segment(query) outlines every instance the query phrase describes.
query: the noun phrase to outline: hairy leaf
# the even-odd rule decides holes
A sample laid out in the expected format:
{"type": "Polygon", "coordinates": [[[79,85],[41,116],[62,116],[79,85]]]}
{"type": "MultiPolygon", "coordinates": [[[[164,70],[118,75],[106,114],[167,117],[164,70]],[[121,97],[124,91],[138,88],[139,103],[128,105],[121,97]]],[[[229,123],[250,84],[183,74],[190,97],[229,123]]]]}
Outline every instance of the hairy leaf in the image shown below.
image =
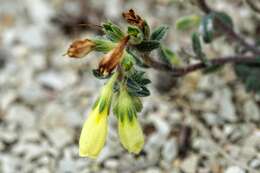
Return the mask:
{"type": "Polygon", "coordinates": [[[193,33],[192,36],[192,46],[193,50],[196,55],[196,58],[202,61],[202,62],[208,66],[210,66],[210,64],[207,58],[206,59],[206,55],[203,53],[201,44],[200,39],[197,33],[193,33]]]}
{"type": "Polygon", "coordinates": [[[202,53],[202,48],[201,44],[200,39],[197,33],[193,33],[192,36],[192,46],[193,50],[197,57],[198,57],[202,56],[203,52],[202,53]]]}
{"type": "Polygon", "coordinates": [[[169,28],[167,27],[169,26],[159,26],[159,27],[154,30],[154,31],[151,35],[151,40],[155,40],[159,41],[163,39],[167,32],[169,28]]]}
{"type": "Polygon", "coordinates": [[[175,65],[179,65],[180,63],[180,61],[174,52],[168,48],[162,45],[161,44],[159,51],[159,55],[161,56],[159,56],[165,63],[175,65]]]}
{"type": "Polygon", "coordinates": [[[176,29],[181,30],[188,30],[195,27],[199,26],[200,20],[201,22],[201,17],[197,15],[188,15],[190,16],[185,16],[178,19],[175,24],[176,28],[176,29]]]}
{"type": "Polygon", "coordinates": [[[214,21],[213,22],[214,18],[214,15],[210,14],[207,15],[202,18],[201,24],[201,28],[203,39],[205,43],[211,43],[213,39],[214,33],[214,29],[213,25],[214,21]]]}
{"type": "Polygon", "coordinates": [[[160,42],[155,40],[146,40],[144,41],[140,44],[136,45],[136,47],[139,51],[144,52],[149,52],[155,49],[159,48],[160,44],[160,42]]]}
{"type": "Polygon", "coordinates": [[[150,83],[151,81],[148,79],[144,77],[144,72],[133,69],[131,73],[128,77],[127,82],[128,89],[130,93],[134,96],[141,97],[149,96],[150,94],[149,90],[146,87],[146,85],[150,83]]]}
{"type": "Polygon", "coordinates": [[[108,39],[114,42],[116,42],[120,40],[124,37],[124,34],[119,27],[111,22],[107,22],[102,25],[103,26],[103,30],[105,34],[108,39]]]}
{"type": "Polygon", "coordinates": [[[127,31],[128,35],[130,35],[130,43],[134,45],[139,44],[143,41],[143,37],[144,37],[142,32],[139,28],[132,26],[128,26],[128,30],[127,31]]]}
{"type": "Polygon", "coordinates": [[[131,49],[128,49],[127,52],[134,58],[135,62],[135,64],[139,66],[140,67],[145,68],[149,68],[149,66],[144,63],[140,58],[140,56],[139,58],[135,50],[131,49]]]}
{"type": "Polygon", "coordinates": [[[256,60],[256,63],[252,65],[240,64],[235,65],[235,71],[237,75],[245,85],[247,91],[251,91],[255,92],[260,93],[260,82],[259,78],[260,74],[260,62],[256,60]]]}

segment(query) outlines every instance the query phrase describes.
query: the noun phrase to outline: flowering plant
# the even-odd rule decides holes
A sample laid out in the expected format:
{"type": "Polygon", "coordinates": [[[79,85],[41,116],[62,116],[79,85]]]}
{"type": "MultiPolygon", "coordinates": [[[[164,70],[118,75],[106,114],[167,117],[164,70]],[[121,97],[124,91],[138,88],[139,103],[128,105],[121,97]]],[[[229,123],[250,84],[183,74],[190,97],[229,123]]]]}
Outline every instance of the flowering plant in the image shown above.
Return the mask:
{"type": "Polygon", "coordinates": [[[90,113],[82,129],[79,142],[79,156],[96,158],[105,144],[108,129],[107,120],[111,109],[118,120],[118,130],[119,136],[122,146],[132,153],[138,154],[142,149],[144,144],[144,136],[137,115],[142,109],[142,103],[140,97],[150,96],[150,92],[146,86],[151,82],[145,76],[145,72],[141,70],[150,67],[168,72],[172,77],[180,77],[199,69],[204,69],[204,72],[212,72],[221,67],[226,63],[235,63],[235,70],[237,74],[245,83],[249,90],[259,91],[260,83],[255,80],[259,70],[259,64],[260,50],[256,47],[251,45],[242,39],[233,29],[233,23],[231,17],[227,14],[223,12],[217,12],[208,7],[204,0],[197,0],[199,7],[205,12],[205,16],[192,15],[183,17],[176,21],[176,29],[182,30],[186,31],[193,27],[197,27],[199,31],[191,33],[192,54],[185,52],[181,55],[200,62],[183,67],[184,62],[179,58],[175,52],[168,48],[161,42],[168,30],[167,26],[160,26],[151,32],[149,24],[131,9],[127,12],[123,13],[123,17],[128,24],[127,29],[123,30],[118,26],[111,22],[102,23],[102,29],[104,33],[104,37],[90,38],[73,42],[66,53],[69,57],[76,58],[82,58],[92,51],[96,51],[104,53],[98,65],[97,69],[93,70],[93,75],[99,79],[108,79],[102,90],[90,113]],[[205,45],[213,42],[217,37],[225,36],[239,42],[244,49],[252,53],[249,55],[243,55],[242,51],[239,55],[209,59],[205,53],[204,54],[202,40],[205,45]],[[156,50],[160,59],[156,60],[151,57],[151,52],[156,50]]]}

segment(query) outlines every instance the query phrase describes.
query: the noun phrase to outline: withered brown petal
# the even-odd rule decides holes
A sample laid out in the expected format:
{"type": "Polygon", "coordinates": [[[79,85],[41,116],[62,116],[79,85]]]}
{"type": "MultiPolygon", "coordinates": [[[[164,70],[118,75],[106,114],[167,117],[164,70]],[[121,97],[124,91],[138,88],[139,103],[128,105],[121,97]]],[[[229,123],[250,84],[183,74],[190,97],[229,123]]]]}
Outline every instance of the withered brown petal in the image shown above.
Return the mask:
{"type": "Polygon", "coordinates": [[[88,54],[88,53],[92,51],[95,46],[95,43],[92,41],[88,39],[83,39],[85,40],[77,40],[72,43],[67,51],[67,55],[72,58],[81,58],[88,54]]]}
{"type": "Polygon", "coordinates": [[[142,29],[144,28],[145,21],[138,15],[137,15],[133,9],[131,9],[127,12],[123,12],[122,15],[123,17],[129,24],[137,26],[142,29]]]}
{"type": "Polygon", "coordinates": [[[104,55],[99,64],[98,70],[101,74],[105,75],[109,74],[114,70],[121,60],[122,56],[124,52],[124,49],[129,39],[129,36],[126,36],[117,44],[118,45],[106,54],[104,55]]]}

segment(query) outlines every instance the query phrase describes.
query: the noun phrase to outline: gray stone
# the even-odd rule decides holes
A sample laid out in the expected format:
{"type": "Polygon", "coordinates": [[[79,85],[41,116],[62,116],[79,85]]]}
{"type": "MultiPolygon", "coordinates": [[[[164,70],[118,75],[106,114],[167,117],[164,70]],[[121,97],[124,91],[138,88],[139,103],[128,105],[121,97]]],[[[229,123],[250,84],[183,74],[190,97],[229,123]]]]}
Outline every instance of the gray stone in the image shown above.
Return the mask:
{"type": "Polygon", "coordinates": [[[26,106],[20,105],[16,104],[18,105],[13,105],[7,112],[7,114],[5,118],[6,121],[9,122],[15,123],[22,126],[22,127],[27,128],[33,128],[35,126],[36,120],[37,115],[28,108],[26,106]]]}
{"type": "Polygon", "coordinates": [[[25,102],[33,105],[38,104],[43,101],[48,99],[49,97],[48,93],[43,90],[40,86],[41,85],[32,82],[24,86],[20,87],[19,92],[19,97],[25,102]]]}
{"type": "Polygon", "coordinates": [[[72,131],[68,130],[70,129],[64,128],[58,128],[58,127],[53,129],[47,130],[46,129],[46,133],[48,137],[53,144],[56,148],[60,149],[73,142],[73,135],[72,131]]]}
{"type": "Polygon", "coordinates": [[[238,119],[232,99],[232,94],[230,90],[231,89],[225,88],[215,95],[217,98],[219,102],[219,115],[225,120],[231,122],[236,122],[238,119]]]}
{"type": "Polygon", "coordinates": [[[172,138],[166,142],[165,143],[163,146],[162,155],[163,159],[168,162],[172,162],[175,157],[176,159],[176,157],[178,153],[178,146],[177,142],[175,138],[172,138]]]}
{"type": "Polygon", "coordinates": [[[35,171],[35,173],[49,173],[52,171],[46,167],[40,167],[42,168],[37,168],[33,171],[35,171]]]}
{"type": "Polygon", "coordinates": [[[245,173],[245,171],[241,168],[237,166],[231,166],[227,168],[224,173],[245,173]]]}
{"type": "Polygon", "coordinates": [[[40,145],[39,144],[25,143],[19,143],[17,144],[16,144],[13,148],[12,152],[16,155],[24,155],[25,160],[30,161],[32,159],[33,159],[37,158],[45,153],[46,153],[46,149],[40,145]]]}
{"type": "Polygon", "coordinates": [[[68,172],[76,172],[75,169],[76,168],[75,161],[70,157],[66,157],[62,159],[59,163],[58,170],[57,172],[61,173],[68,172]]]}
{"type": "Polygon", "coordinates": [[[160,169],[155,167],[152,167],[148,169],[144,172],[147,173],[161,173],[161,170],[160,169]]]}
{"type": "Polygon", "coordinates": [[[207,112],[203,114],[203,117],[206,121],[208,125],[213,125],[211,126],[216,125],[220,125],[224,123],[222,119],[218,117],[220,116],[216,114],[211,112],[207,112]]]}
{"type": "Polygon", "coordinates": [[[4,142],[9,144],[14,143],[17,139],[18,141],[18,136],[17,132],[8,130],[4,131],[1,131],[0,134],[0,140],[4,142]]]}
{"type": "Polygon", "coordinates": [[[198,156],[194,155],[192,155],[190,156],[183,161],[180,166],[182,170],[186,173],[196,173],[197,168],[199,159],[198,156]]]}
{"type": "Polygon", "coordinates": [[[255,169],[260,169],[260,159],[253,159],[250,163],[250,167],[251,167],[255,169]]]}
{"type": "Polygon", "coordinates": [[[110,169],[115,169],[119,166],[119,162],[115,159],[109,159],[105,161],[105,167],[109,168],[110,169]]]}
{"type": "Polygon", "coordinates": [[[22,170],[18,170],[20,166],[21,167],[26,163],[22,160],[9,154],[8,155],[4,154],[1,154],[0,157],[0,166],[1,172],[6,173],[14,173],[22,170]]]}
{"type": "Polygon", "coordinates": [[[157,134],[158,133],[162,134],[160,135],[165,137],[169,134],[170,130],[169,124],[168,124],[166,120],[160,117],[155,115],[152,115],[148,118],[150,118],[149,120],[154,124],[157,130],[157,134]]]}
{"type": "Polygon", "coordinates": [[[54,71],[50,71],[42,73],[37,77],[37,81],[43,85],[47,86],[56,90],[61,90],[67,87],[72,85],[77,82],[78,78],[77,74],[74,71],[70,70],[71,71],[58,72],[54,71]]]}
{"type": "Polygon", "coordinates": [[[260,121],[260,114],[259,107],[254,101],[250,100],[249,100],[244,104],[244,108],[243,109],[245,114],[245,118],[251,120],[256,121],[260,121]]]}
{"type": "Polygon", "coordinates": [[[0,108],[4,111],[9,107],[12,102],[14,102],[14,101],[17,97],[17,92],[13,90],[11,90],[1,93],[0,94],[0,108]]]}

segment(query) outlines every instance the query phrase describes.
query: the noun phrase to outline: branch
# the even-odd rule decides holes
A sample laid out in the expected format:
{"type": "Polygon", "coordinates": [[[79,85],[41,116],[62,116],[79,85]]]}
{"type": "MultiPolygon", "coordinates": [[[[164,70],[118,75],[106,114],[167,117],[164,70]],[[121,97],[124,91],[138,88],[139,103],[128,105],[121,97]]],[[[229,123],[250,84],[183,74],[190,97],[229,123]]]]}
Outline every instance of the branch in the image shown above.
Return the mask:
{"type": "MultiPolygon", "coordinates": [[[[179,77],[187,75],[187,74],[198,70],[203,69],[208,67],[205,63],[201,62],[187,66],[188,67],[171,67],[170,65],[154,60],[152,57],[148,56],[141,56],[145,63],[149,66],[155,69],[163,71],[169,72],[175,77],[179,77]]],[[[257,56],[228,56],[224,57],[218,57],[211,60],[209,60],[209,64],[211,64],[211,66],[218,65],[223,65],[229,63],[236,63],[251,64],[255,64],[257,56]]]]}
{"type": "Polygon", "coordinates": [[[252,0],[245,0],[245,1],[251,9],[257,13],[260,13],[260,7],[255,4],[254,3],[252,0]]]}
{"type": "MultiPolygon", "coordinates": [[[[221,20],[217,19],[217,25],[226,35],[228,37],[233,41],[238,43],[244,47],[248,50],[254,53],[255,54],[260,55],[260,50],[255,47],[255,46],[250,44],[243,38],[238,34],[229,26],[221,20]]],[[[198,5],[201,10],[205,13],[208,14],[214,11],[208,5],[205,0],[198,0],[198,5]]]]}

